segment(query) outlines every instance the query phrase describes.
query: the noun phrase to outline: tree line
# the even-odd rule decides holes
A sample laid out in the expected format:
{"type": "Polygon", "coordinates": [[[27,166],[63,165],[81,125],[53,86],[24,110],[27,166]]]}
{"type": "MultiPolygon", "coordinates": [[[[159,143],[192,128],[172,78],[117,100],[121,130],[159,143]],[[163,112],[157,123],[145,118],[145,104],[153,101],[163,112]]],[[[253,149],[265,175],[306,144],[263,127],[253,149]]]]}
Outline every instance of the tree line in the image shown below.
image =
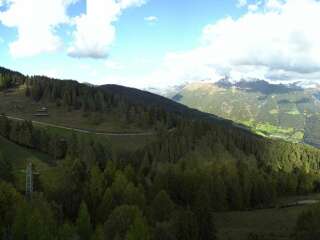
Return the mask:
{"type": "Polygon", "coordinates": [[[105,91],[101,88],[90,86],[73,81],[61,81],[41,76],[34,76],[30,77],[27,77],[25,81],[26,90],[25,95],[36,101],[53,102],[59,107],[64,107],[67,111],[78,110],[83,111],[83,116],[94,115],[94,123],[101,123],[105,114],[116,116],[122,121],[128,124],[134,124],[142,128],[156,127],[159,122],[169,128],[175,126],[175,119],[174,114],[168,112],[158,106],[147,106],[143,104],[133,103],[120,94],[105,91]]]}
{"type": "MultiPolygon", "coordinates": [[[[216,239],[216,231],[212,212],[219,211],[258,208],[273,205],[278,197],[318,191],[319,177],[315,172],[318,168],[319,153],[316,149],[305,147],[297,148],[297,145],[271,141],[237,130],[226,132],[225,125],[212,125],[205,122],[179,121],[174,131],[159,132],[156,141],[135,152],[115,156],[107,146],[92,142],[82,143],[80,138],[75,134],[64,141],[62,155],[57,156],[54,152],[47,152],[57,158],[57,175],[53,185],[41,180],[32,202],[27,202],[15,188],[11,177],[1,174],[0,190],[4,199],[0,200],[3,214],[8,217],[1,220],[2,234],[15,239],[72,239],[77,236],[82,239],[216,239]]],[[[36,138],[51,139],[40,134],[50,134],[46,130],[33,126],[31,122],[17,122],[2,116],[0,120],[0,131],[1,135],[21,145],[45,152],[47,148],[37,142],[36,138]]],[[[0,162],[10,173],[10,161],[3,156],[0,162]]]]}
{"type": "Polygon", "coordinates": [[[2,90],[15,87],[21,85],[25,83],[25,78],[21,73],[13,71],[0,67],[0,90],[2,90]]]}

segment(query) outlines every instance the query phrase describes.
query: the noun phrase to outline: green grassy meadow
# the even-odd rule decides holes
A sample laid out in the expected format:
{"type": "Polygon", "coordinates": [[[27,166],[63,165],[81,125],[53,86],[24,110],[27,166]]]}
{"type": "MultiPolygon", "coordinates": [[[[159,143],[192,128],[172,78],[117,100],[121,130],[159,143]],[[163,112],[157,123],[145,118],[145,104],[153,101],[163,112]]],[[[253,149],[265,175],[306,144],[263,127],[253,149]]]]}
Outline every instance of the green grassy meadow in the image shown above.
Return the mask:
{"type": "Polygon", "coordinates": [[[225,212],[215,214],[215,220],[219,231],[218,235],[220,240],[245,240],[250,239],[249,236],[254,237],[260,237],[258,238],[250,238],[252,239],[275,240],[289,240],[294,229],[295,224],[298,217],[303,211],[309,208],[309,206],[296,206],[296,207],[268,209],[249,211],[225,212]]]}

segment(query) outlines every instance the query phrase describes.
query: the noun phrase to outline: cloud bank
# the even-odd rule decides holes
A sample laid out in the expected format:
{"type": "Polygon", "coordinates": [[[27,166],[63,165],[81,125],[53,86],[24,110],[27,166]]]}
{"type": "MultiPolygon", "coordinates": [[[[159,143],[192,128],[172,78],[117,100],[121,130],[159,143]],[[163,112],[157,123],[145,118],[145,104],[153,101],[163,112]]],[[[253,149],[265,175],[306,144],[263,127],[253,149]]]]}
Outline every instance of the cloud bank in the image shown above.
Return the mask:
{"type": "Polygon", "coordinates": [[[7,1],[2,0],[1,4],[8,4],[8,9],[0,13],[0,22],[7,27],[13,27],[17,28],[18,36],[17,40],[13,42],[9,45],[11,55],[15,57],[20,57],[33,56],[45,52],[52,52],[57,50],[62,44],[61,40],[56,33],[56,27],[60,24],[67,23],[69,19],[66,13],[66,10],[68,6],[75,2],[75,0],[5,0],[7,1]]]}
{"type": "MultiPolygon", "coordinates": [[[[227,75],[233,80],[258,78],[273,81],[301,81],[305,84],[320,80],[320,32],[316,24],[320,21],[320,2],[315,0],[267,0],[256,4],[254,11],[248,9],[244,15],[236,19],[227,17],[204,27],[201,38],[201,44],[196,48],[189,51],[177,53],[168,53],[163,62],[163,66],[153,73],[152,79],[158,79],[151,83],[153,84],[160,80],[164,87],[173,82],[177,84],[188,81],[207,80],[216,81],[227,75]]],[[[242,7],[246,7],[246,1],[240,1],[242,7]]]]}
{"type": "Polygon", "coordinates": [[[105,58],[111,45],[115,39],[115,28],[113,25],[124,10],[130,7],[136,7],[144,4],[146,0],[86,0],[86,13],[71,19],[67,14],[67,8],[80,0],[0,0],[0,6],[7,5],[6,9],[0,12],[0,21],[4,26],[17,29],[18,35],[16,40],[9,44],[10,52],[13,57],[31,57],[43,53],[54,52],[61,48],[64,44],[58,33],[57,29],[61,24],[65,24],[76,27],[73,34],[73,40],[68,49],[68,54],[73,57],[105,58]]]}

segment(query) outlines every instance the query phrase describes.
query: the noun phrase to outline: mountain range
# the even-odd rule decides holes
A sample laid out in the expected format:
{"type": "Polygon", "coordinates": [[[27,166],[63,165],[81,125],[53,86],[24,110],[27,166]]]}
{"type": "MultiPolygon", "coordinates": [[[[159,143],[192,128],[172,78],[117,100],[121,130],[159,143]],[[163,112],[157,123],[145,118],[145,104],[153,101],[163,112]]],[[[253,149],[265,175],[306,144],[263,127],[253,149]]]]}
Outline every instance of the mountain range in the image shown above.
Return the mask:
{"type": "Polygon", "coordinates": [[[193,108],[219,116],[243,124],[259,134],[270,137],[283,139],[295,142],[301,142],[320,147],[320,89],[316,87],[305,88],[295,84],[275,84],[262,80],[231,82],[226,78],[214,83],[206,81],[202,81],[185,84],[174,88],[174,91],[167,91],[164,95],[178,102],[193,108]]]}

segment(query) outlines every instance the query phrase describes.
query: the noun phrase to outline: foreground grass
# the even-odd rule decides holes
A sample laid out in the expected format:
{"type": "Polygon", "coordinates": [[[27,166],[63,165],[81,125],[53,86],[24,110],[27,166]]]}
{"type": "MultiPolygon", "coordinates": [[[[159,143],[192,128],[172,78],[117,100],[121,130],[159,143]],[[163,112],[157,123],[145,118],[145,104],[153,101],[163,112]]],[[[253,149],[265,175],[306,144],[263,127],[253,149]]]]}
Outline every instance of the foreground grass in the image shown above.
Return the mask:
{"type": "Polygon", "coordinates": [[[219,240],[243,240],[252,239],[275,240],[287,240],[292,239],[291,235],[292,235],[298,216],[305,210],[309,208],[309,206],[296,206],[294,207],[284,208],[266,209],[250,211],[240,211],[217,213],[215,215],[215,220],[217,225],[219,240]],[[255,236],[260,238],[248,238],[255,236]]]}
{"type": "Polygon", "coordinates": [[[126,151],[132,152],[142,148],[148,144],[156,139],[156,135],[104,135],[92,133],[77,132],[69,129],[65,129],[51,126],[37,125],[35,122],[34,124],[36,127],[44,129],[48,132],[53,133],[51,134],[56,134],[67,139],[71,137],[73,134],[77,135],[81,139],[87,140],[92,140],[100,142],[104,147],[110,148],[117,153],[121,152],[126,151]]]}

